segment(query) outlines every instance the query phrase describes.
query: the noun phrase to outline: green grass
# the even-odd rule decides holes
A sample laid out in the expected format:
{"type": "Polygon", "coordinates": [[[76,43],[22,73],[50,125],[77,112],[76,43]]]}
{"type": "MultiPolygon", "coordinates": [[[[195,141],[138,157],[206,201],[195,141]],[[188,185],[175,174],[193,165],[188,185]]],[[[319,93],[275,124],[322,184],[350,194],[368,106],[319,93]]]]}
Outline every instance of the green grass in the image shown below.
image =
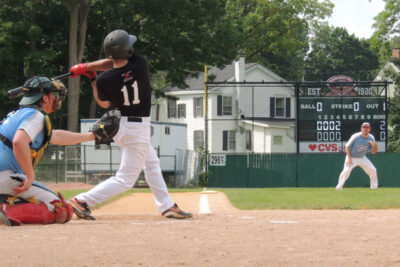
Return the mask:
{"type": "Polygon", "coordinates": [[[379,209],[400,208],[400,188],[380,188],[377,190],[371,190],[367,188],[346,188],[341,191],[337,191],[333,188],[264,188],[260,189],[218,189],[226,194],[228,198],[235,207],[245,210],[280,209],[379,209]]]}
{"type": "MultiPolygon", "coordinates": [[[[214,190],[220,191],[225,193],[232,204],[236,207],[243,210],[283,209],[381,209],[400,208],[400,188],[380,188],[377,190],[371,190],[368,188],[346,188],[341,191],[337,191],[333,188],[254,188],[236,189],[218,188],[214,190]]],[[[95,207],[95,209],[121,198],[136,192],[151,193],[150,189],[139,189],[133,188],[95,207]]],[[[66,199],[87,190],[69,190],[61,192],[66,199]]],[[[168,192],[201,192],[201,188],[178,189],[170,188],[168,192]]]]}

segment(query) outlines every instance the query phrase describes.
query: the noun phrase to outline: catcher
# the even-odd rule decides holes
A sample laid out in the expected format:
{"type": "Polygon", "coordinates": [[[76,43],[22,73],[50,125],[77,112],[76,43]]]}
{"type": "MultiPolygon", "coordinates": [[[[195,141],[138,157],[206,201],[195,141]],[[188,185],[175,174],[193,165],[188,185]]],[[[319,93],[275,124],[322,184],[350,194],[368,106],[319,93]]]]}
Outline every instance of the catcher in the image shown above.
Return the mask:
{"type": "Polygon", "coordinates": [[[71,145],[95,139],[94,133],[78,133],[62,130],[52,130],[51,122],[48,115],[59,110],[67,93],[65,86],[59,81],[40,76],[36,76],[26,81],[24,85],[24,95],[19,103],[20,109],[10,112],[0,123],[0,224],[12,225],[65,223],[69,221],[74,213],[70,204],[65,202],[61,194],[57,194],[35,180],[34,168],[49,143],[60,145],[71,145]]]}
{"type": "Polygon", "coordinates": [[[354,167],[359,166],[369,175],[370,179],[370,189],[377,189],[378,185],[377,170],[371,162],[366,156],[366,155],[370,150],[373,155],[378,151],[378,147],[372,134],[370,134],[371,126],[369,122],[364,122],[361,127],[361,132],[353,134],[347,143],[345,147],[346,151],[346,157],[344,167],[340,175],[336,190],[342,190],[344,185],[346,181],[349,177],[351,172],[354,167]]]}

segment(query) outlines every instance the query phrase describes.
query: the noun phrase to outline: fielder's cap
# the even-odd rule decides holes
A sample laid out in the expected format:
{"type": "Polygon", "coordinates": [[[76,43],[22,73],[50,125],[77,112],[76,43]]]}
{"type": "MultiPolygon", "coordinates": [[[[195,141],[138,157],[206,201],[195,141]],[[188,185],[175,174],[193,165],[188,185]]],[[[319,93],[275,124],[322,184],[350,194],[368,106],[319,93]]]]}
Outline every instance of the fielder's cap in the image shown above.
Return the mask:
{"type": "Polygon", "coordinates": [[[364,122],[361,127],[370,127],[370,123],[368,122],[364,122]]]}
{"type": "Polygon", "coordinates": [[[23,106],[24,105],[30,105],[35,103],[41,99],[45,93],[46,88],[47,90],[53,87],[53,86],[50,80],[46,77],[45,77],[36,76],[31,78],[26,81],[23,87],[24,95],[20,102],[19,101],[19,105],[23,106]]]}

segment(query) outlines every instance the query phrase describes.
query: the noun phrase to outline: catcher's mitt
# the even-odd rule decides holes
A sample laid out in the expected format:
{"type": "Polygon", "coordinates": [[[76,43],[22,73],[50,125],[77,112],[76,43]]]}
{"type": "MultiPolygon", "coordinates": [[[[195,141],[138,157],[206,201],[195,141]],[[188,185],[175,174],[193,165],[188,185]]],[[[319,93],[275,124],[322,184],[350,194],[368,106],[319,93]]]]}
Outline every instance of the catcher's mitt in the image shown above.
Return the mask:
{"type": "Polygon", "coordinates": [[[372,150],[371,148],[371,153],[374,154],[378,151],[378,146],[375,142],[369,141],[369,145],[370,143],[372,150]]]}
{"type": "Polygon", "coordinates": [[[97,139],[102,142],[107,142],[112,141],[113,137],[118,133],[121,115],[121,114],[119,110],[112,110],[107,112],[93,125],[91,130],[89,131],[93,132],[97,139]]]}

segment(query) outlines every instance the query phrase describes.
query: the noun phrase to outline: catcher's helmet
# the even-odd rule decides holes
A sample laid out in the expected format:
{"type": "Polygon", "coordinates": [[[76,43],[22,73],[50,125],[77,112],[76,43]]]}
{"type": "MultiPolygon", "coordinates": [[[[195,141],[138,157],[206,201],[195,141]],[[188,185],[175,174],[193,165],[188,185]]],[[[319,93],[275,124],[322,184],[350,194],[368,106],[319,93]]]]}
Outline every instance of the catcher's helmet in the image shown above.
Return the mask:
{"type": "Polygon", "coordinates": [[[24,96],[19,103],[21,105],[30,105],[35,103],[41,99],[43,95],[51,92],[59,92],[59,97],[61,101],[64,99],[67,94],[67,90],[62,82],[58,80],[50,80],[49,78],[42,76],[34,76],[26,81],[23,87],[24,96]]]}
{"type": "Polygon", "coordinates": [[[108,58],[117,59],[129,59],[133,52],[133,44],[137,41],[137,37],[133,35],[129,35],[126,31],[122,30],[114,30],[107,35],[104,41],[104,50],[108,58]]]}

